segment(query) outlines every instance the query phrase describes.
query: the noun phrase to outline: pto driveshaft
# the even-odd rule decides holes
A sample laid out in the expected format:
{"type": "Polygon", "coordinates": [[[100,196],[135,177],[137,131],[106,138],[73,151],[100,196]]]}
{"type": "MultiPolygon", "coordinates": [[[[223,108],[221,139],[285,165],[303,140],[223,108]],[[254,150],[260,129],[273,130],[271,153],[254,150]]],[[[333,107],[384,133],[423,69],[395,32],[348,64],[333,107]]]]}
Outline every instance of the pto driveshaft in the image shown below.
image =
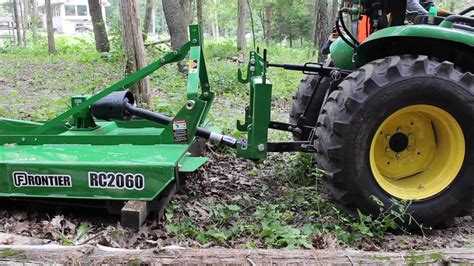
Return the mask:
{"type": "MultiPolygon", "coordinates": [[[[141,108],[132,105],[127,103],[126,107],[126,111],[135,116],[164,125],[167,125],[172,122],[172,118],[161,114],[157,113],[141,108]]],[[[197,127],[196,132],[196,136],[203,138],[212,142],[216,144],[220,144],[234,148],[238,147],[237,146],[237,141],[235,138],[218,133],[210,131],[201,127],[197,127]]]]}
{"type": "MultiPolygon", "coordinates": [[[[96,118],[104,120],[117,120],[121,121],[126,120],[130,120],[134,116],[164,125],[170,124],[173,120],[173,119],[167,116],[134,106],[134,98],[131,92],[125,91],[118,91],[110,94],[91,106],[91,112],[96,118]]],[[[223,135],[219,133],[213,132],[204,128],[198,127],[196,129],[196,136],[209,140],[216,144],[220,144],[234,148],[236,148],[238,143],[236,139],[232,137],[223,135]]]]}

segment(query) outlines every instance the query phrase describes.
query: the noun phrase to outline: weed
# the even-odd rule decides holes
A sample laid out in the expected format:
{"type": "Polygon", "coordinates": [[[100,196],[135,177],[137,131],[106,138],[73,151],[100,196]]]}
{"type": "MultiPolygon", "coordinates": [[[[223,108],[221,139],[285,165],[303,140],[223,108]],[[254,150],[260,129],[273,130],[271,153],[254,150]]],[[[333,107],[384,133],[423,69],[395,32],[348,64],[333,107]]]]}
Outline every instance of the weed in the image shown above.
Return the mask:
{"type": "Polygon", "coordinates": [[[474,241],[472,238],[471,241],[468,243],[464,244],[464,247],[467,248],[474,248],[474,241]]]}
{"type": "Polygon", "coordinates": [[[412,250],[410,250],[405,258],[406,261],[408,265],[415,265],[419,264],[425,260],[425,257],[422,255],[417,254],[416,251],[412,250]]]}
{"type": "Polygon", "coordinates": [[[138,258],[135,258],[133,259],[129,261],[128,260],[128,265],[133,266],[138,266],[142,264],[142,260],[138,258]]]}
{"type": "Polygon", "coordinates": [[[434,260],[436,262],[441,262],[445,260],[447,258],[443,255],[445,254],[439,253],[433,253],[430,255],[430,259],[434,260]]]}
{"type": "Polygon", "coordinates": [[[7,249],[1,249],[0,252],[0,258],[4,258],[19,257],[23,257],[25,256],[23,251],[20,251],[9,248],[5,248],[7,249]]]}
{"type": "Polygon", "coordinates": [[[124,232],[119,230],[112,230],[110,234],[112,238],[120,238],[124,237],[124,232]]]}
{"type": "Polygon", "coordinates": [[[59,232],[59,238],[61,245],[68,246],[72,245],[73,243],[63,232],[59,232]]]}
{"type": "Polygon", "coordinates": [[[387,261],[391,261],[392,258],[388,256],[378,256],[374,255],[376,256],[371,256],[367,257],[370,258],[372,260],[378,260],[387,261]]]}

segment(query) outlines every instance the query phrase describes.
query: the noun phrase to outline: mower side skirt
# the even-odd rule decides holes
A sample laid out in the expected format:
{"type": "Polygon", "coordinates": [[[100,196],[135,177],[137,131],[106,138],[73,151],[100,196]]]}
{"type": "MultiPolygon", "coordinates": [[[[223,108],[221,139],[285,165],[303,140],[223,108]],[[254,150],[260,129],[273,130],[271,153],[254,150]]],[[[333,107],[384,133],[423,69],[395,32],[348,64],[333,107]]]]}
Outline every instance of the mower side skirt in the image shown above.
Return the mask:
{"type": "Polygon", "coordinates": [[[185,156],[179,163],[179,172],[193,172],[195,171],[209,160],[205,157],[191,157],[185,156]]]}
{"type": "Polygon", "coordinates": [[[176,177],[178,162],[184,161],[184,171],[199,167],[206,159],[193,159],[187,158],[183,160],[190,145],[185,144],[163,145],[122,145],[118,146],[108,145],[75,145],[0,146],[0,172],[4,178],[0,179],[0,186],[2,190],[0,197],[38,197],[114,200],[131,200],[150,201],[156,198],[176,177]]]}

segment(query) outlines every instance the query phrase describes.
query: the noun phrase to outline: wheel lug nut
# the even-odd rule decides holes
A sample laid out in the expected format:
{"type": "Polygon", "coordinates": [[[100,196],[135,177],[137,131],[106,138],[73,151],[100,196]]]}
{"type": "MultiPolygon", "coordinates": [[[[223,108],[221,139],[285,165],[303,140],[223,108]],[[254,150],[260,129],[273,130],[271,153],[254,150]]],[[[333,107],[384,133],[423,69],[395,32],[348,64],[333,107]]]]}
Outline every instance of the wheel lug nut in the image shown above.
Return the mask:
{"type": "Polygon", "coordinates": [[[385,152],[390,152],[392,150],[388,147],[386,147],[385,150],[385,152]]]}
{"type": "Polygon", "coordinates": [[[399,159],[401,155],[400,153],[397,153],[396,156],[397,159],[399,159]]]}
{"type": "Polygon", "coordinates": [[[402,131],[402,128],[400,127],[398,128],[397,128],[396,132],[399,133],[403,132],[402,131]]]}
{"type": "Polygon", "coordinates": [[[408,146],[407,149],[409,151],[411,151],[413,149],[412,146],[408,146]]]}
{"type": "Polygon", "coordinates": [[[391,137],[391,135],[389,133],[387,136],[386,134],[386,138],[388,141],[391,137]]]}

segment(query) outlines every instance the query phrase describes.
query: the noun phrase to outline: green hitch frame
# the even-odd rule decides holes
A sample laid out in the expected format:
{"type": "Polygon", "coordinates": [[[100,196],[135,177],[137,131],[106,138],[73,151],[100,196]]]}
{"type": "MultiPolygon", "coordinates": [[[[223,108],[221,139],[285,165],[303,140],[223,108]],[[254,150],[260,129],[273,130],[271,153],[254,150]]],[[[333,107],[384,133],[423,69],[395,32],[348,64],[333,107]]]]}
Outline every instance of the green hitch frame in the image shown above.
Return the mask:
{"type": "Polygon", "coordinates": [[[237,121],[237,129],[243,132],[247,132],[248,140],[243,139],[237,149],[237,156],[255,160],[262,160],[267,158],[268,146],[268,131],[271,118],[272,84],[266,78],[266,51],[265,49],[263,59],[258,52],[250,51],[250,58],[247,70],[247,77],[243,79],[242,71],[238,69],[238,79],[242,84],[250,83],[250,99],[249,104],[245,110],[245,122],[237,121]]]}

